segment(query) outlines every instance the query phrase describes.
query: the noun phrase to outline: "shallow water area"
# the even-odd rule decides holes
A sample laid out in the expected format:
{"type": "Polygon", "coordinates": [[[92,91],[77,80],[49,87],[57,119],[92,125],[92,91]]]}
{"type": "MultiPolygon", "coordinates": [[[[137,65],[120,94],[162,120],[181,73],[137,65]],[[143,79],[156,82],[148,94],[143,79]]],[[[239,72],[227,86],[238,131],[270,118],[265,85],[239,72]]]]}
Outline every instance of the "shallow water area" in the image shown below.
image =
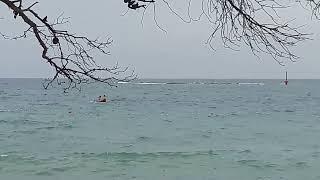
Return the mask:
{"type": "Polygon", "coordinates": [[[211,180],[230,180],[234,179],[259,180],[299,180],[303,179],[313,180],[320,179],[320,145],[318,141],[320,137],[320,80],[291,80],[288,86],[284,86],[280,80],[139,80],[127,83],[119,83],[117,88],[112,88],[99,84],[86,85],[81,92],[75,91],[65,94],[60,88],[42,89],[42,79],[0,79],[0,179],[58,179],[83,180],[91,178],[96,179],[119,179],[192,180],[196,179],[211,180]],[[109,103],[94,103],[95,98],[107,93],[109,103]]]}

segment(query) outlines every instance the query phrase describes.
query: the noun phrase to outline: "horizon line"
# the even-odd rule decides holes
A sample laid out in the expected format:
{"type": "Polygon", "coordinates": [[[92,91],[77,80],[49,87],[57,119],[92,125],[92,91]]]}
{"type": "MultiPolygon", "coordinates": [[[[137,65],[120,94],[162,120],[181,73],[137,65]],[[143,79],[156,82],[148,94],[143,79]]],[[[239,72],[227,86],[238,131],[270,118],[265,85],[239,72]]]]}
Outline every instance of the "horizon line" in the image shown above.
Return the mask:
{"type": "MultiPolygon", "coordinates": [[[[151,78],[147,77],[149,78],[138,78],[135,80],[283,80],[286,78],[151,78]]],[[[0,79],[50,79],[52,78],[36,77],[0,77],[0,79]]],[[[319,78],[294,78],[288,80],[320,80],[320,76],[319,78]]]]}

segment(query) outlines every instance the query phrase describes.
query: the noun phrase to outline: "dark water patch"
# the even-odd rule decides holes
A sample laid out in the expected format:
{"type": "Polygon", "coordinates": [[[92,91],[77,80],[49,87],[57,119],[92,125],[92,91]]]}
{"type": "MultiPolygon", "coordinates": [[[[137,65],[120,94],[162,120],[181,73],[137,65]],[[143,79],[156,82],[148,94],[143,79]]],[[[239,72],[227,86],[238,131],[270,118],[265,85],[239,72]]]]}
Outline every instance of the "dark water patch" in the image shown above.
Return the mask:
{"type": "Polygon", "coordinates": [[[247,167],[252,167],[256,169],[260,169],[271,168],[277,167],[278,165],[270,163],[265,163],[261,161],[253,159],[246,159],[242,160],[236,161],[242,165],[249,166],[247,167]]]}
{"type": "Polygon", "coordinates": [[[293,109],[292,109],[285,109],[284,112],[292,113],[297,111],[293,109]]]}
{"type": "Polygon", "coordinates": [[[287,152],[292,152],[294,150],[290,149],[285,149],[282,151],[287,152]]]}
{"type": "Polygon", "coordinates": [[[216,109],[218,107],[214,106],[208,106],[209,109],[216,109]]]}
{"type": "Polygon", "coordinates": [[[23,120],[18,120],[14,122],[21,123],[27,125],[32,125],[45,124],[43,122],[35,120],[29,119],[21,119],[23,120]]]}
{"type": "Polygon", "coordinates": [[[121,97],[118,97],[110,99],[110,102],[126,102],[129,100],[127,98],[121,97]]]}
{"type": "Polygon", "coordinates": [[[174,121],[172,120],[166,119],[162,120],[165,122],[172,123],[174,121]]]}
{"type": "Polygon", "coordinates": [[[70,129],[74,128],[74,125],[68,124],[66,124],[62,126],[62,129],[70,129]]]}
{"type": "Polygon", "coordinates": [[[246,166],[252,167],[258,169],[264,169],[263,165],[255,164],[249,164],[246,166]]]}
{"type": "Polygon", "coordinates": [[[43,127],[35,128],[38,130],[51,130],[56,128],[56,126],[45,126],[47,127],[43,127]]]}
{"type": "Polygon", "coordinates": [[[295,101],[300,102],[309,102],[310,100],[309,96],[311,96],[311,93],[308,97],[308,95],[305,97],[300,97],[295,99],[295,101]]]}
{"type": "Polygon", "coordinates": [[[19,113],[26,112],[28,113],[37,112],[37,109],[29,107],[11,107],[9,108],[2,108],[0,109],[0,113],[9,113],[7,112],[12,113],[19,113]]]}
{"type": "Polygon", "coordinates": [[[277,109],[272,109],[272,112],[281,112],[281,110],[277,109]]]}
{"type": "Polygon", "coordinates": [[[319,158],[320,156],[320,152],[313,152],[311,156],[314,158],[319,158]]]}
{"type": "Polygon", "coordinates": [[[6,96],[11,97],[18,97],[23,95],[16,93],[12,94],[9,94],[6,96]]]}
{"type": "Polygon", "coordinates": [[[13,97],[6,96],[2,96],[1,98],[0,96],[0,100],[2,100],[3,101],[12,99],[13,97]]]}
{"type": "Polygon", "coordinates": [[[135,146],[132,144],[128,144],[121,146],[121,148],[129,148],[135,146]]]}
{"type": "Polygon", "coordinates": [[[15,132],[15,133],[28,134],[28,135],[35,134],[38,132],[35,130],[18,130],[16,131],[15,132]]]}
{"type": "Polygon", "coordinates": [[[207,117],[216,117],[225,118],[236,117],[240,117],[241,115],[241,113],[239,112],[225,112],[227,113],[217,114],[211,113],[213,114],[209,113],[211,114],[207,117]]]}
{"type": "Polygon", "coordinates": [[[0,124],[2,123],[5,124],[6,124],[10,121],[4,120],[0,120],[0,124]]]}
{"type": "Polygon", "coordinates": [[[54,176],[54,173],[53,173],[49,171],[38,171],[40,172],[36,172],[35,175],[38,176],[54,176]]]}
{"type": "Polygon", "coordinates": [[[207,151],[187,152],[153,152],[147,153],[127,152],[108,152],[99,154],[93,153],[88,153],[76,152],[71,156],[74,156],[84,158],[108,159],[119,160],[132,160],[143,159],[147,158],[148,159],[170,158],[189,158],[197,156],[209,156],[216,155],[219,153],[214,153],[216,152],[209,150],[211,151],[207,151]]]}
{"type": "Polygon", "coordinates": [[[26,128],[31,126],[42,125],[40,124],[44,124],[46,123],[35,120],[22,118],[16,119],[9,119],[9,118],[5,120],[0,120],[0,124],[2,123],[4,124],[13,125],[17,127],[22,127],[26,128]]]}
{"type": "Polygon", "coordinates": [[[202,134],[201,137],[206,138],[211,138],[212,136],[208,134],[202,134]]]}
{"type": "Polygon", "coordinates": [[[272,163],[271,163],[267,163],[263,166],[266,168],[276,168],[280,165],[272,163]]]}
{"type": "MultiPolygon", "coordinates": [[[[284,172],[286,170],[283,168],[276,168],[275,170],[279,172],[284,172]]],[[[282,177],[282,179],[283,179],[283,178],[282,177]]]]}
{"type": "Polygon", "coordinates": [[[254,134],[259,135],[265,135],[265,133],[263,132],[257,132],[254,134]]]}
{"type": "Polygon", "coordinates": [[[300,168],[304,168],[308,167],[308,163],[306,162],[299,162],[295,163],[295,166],[300,168]]]}
{"type": "Polygon", "coordinates": [[[50,102],[46,103],[30,103],[30,105],[35,106],[60,106],[61,108],[61,106],[65,107],[69,106],[67,105],[61,104],[57,102],[50,102]]]}
{"type": "MultiPolygon", "coordinates": [[[[95,174],[97,173],[110,172],[111,174],[112,170],[113,169],[99,168],[98,168],[90,171],[95,174]]],[[[127,175],[125,174],[120,174],[123,175],[127,175]]]]}
{"type": "Polygon", "coordinates": [[[142,142],[151,141],[152,139],[152,137],[142,136],[138,137],[137,140],[138,142],[142,142]]]}
{"type": "Polygon", "coordinates": [[[227,115],[234,116],[239,116],[241,114],[237,112],[232,112],[227,115]]]}
{"type": "Polygon", "coordinates": [[[250,164],[260,162],[258,160],[250,159],[242,159],[244,160],[239,160],[236,162],[243,164],[250,164]]]}
{"type": "Polygon", "coordinates": [[[164,169],[173,169],[181,167],[180,166],[172,164],[162,164],[158,165],[159,168],[164,169]]]}
{"type": "Polygon", "coordinates": [[[50,169],[50,171],[54,172],[58,172],[59,173],[68,171],[77,168],[74,166],[64,166],[60,167],[55,167],[50,169]]]}
{"type": "Polygon", "coordinates": [[[208,130],[203,132],[202,133],[201,137],[206,138],[211,138],[213,133],[213,131],[212,130],[208,130]]]}
{"type": "Polygon", "coordinates": [[[245,153],[245,154],[253,152],[251,150],[247,149],[245,150],[243,150],[239,152],[240,154],[245,153]]]}
{"type": "Polygon", "coordinates": [[[2,163],[10,165],[14,165],[21,166],[29,165],[36,166],[45,164],[51,161],[53,161],[55,160],[50,158],[46,159],[43,159],[35,157],[37,156],[27,155],[23,155],[17,152],[7,152],[9,153],[5,153],[1,155],[0,156],[0,163],[2,163]]]}
{"type": "Polygon", "coordinates": [[[73,127],[73,126],[69,124],[64,124],[66,125],[61,125],[49,126],[39,127],[35,129],[37,130],[48,130],[63,129],[72,129],[73,127]]]}

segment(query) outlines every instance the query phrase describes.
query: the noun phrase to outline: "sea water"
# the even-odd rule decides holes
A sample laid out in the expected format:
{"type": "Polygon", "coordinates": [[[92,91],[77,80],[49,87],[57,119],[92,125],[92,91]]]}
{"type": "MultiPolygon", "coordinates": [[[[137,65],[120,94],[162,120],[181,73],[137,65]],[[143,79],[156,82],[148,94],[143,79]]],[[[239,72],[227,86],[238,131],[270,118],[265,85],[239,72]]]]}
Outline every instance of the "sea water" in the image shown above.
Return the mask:
{"type": "Polygon", "coordinates": [[[120,180],[132,179],[143,180],[294,180],[313,180],[320,179],[320,80],[291,80],[286,87],[281,80],[139,80],[128,83],[119,83],[113,88],[100,84],[85,85],[81,92],[75,90],[65,93],[58,86],[45,90],[41,87],[42,79],[0,79],[0,180],[60,179],[65,180],[111,179],[120,180]],[[109,103],[95,103],[94,98],[106,93],[109,103]]]}

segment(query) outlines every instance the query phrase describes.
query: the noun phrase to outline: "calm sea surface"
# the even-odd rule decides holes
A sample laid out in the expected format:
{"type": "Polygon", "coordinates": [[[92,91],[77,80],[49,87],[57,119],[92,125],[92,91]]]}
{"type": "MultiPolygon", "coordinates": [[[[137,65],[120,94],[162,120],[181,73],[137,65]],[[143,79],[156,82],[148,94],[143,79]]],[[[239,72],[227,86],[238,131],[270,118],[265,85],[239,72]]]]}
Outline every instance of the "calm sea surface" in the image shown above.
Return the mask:
{"type": "Polygon", "coordinates": [[[97,84],[85,87],[81,92],[75,91],[65,94],[58,88],[43,90],[40,79],[0,79],[0,180],[9,180],[57,179],[66,180],[124,180],[128,179],[147,180],[304,180],[320,180],[320,80],[291,80],[288,86],[281,85],[281,80],[139,80],[133,83],[121,83],[116,89],[97,84]],[[106,93],[111,102],[105,104],[93,103],[95,97],[106,93]]]}

